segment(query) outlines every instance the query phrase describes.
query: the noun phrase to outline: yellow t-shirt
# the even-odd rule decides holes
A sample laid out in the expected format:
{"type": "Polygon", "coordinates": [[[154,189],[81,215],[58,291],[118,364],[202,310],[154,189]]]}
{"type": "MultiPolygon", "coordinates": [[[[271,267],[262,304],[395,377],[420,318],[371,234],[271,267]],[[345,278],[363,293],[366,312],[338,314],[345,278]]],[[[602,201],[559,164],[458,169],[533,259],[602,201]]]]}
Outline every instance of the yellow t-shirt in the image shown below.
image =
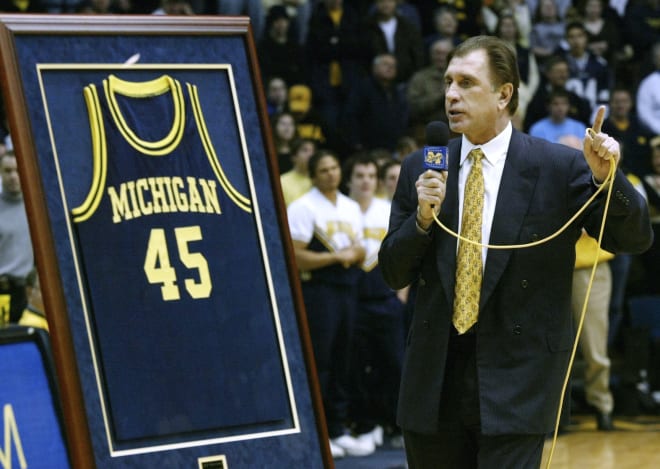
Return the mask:
{"type": "Polygon", "coordinates": [[[41,314],[26,307],[18,323],[19,325],[38,328],[44,329],[47,331],[49,330],[47,321],[45,317],[41,314]]]}
{"type": "Polygon", "coordinates": [[[297,199],[310,190],[312,186],[312,182],[309,176],[303,175],[293,169],[281,175],[281,184],[284,200],[287,207],[292,202],[297,199]]]}
{"type": "MultiPolygon", "coordinates": [[[[576,243],[576,258],[575,269],[592,267],[596,256],[598,245],[597,240],[589,235],[584,231],[583,231],[581,236],[576,243]]],[[[601,248],[598,254],[598,261],[599,263],[607,261],[615,257],[613,254],[601,248]]]]}

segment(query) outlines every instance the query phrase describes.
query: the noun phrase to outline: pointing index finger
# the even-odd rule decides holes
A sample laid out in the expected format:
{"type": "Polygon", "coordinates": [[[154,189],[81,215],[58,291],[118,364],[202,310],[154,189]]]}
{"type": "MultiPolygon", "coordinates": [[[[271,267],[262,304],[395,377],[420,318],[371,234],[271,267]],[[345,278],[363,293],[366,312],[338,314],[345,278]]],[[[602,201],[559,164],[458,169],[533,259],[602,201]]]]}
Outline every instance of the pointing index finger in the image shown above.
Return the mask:
{"type": "Polygon", "coordinates": [[[593,130],[596,134],[601,132],[601,128],[604,120],[605,112],[605,106],[601,105],[599,107],[596,115],[594,121],[592,128],[593,130]]]}

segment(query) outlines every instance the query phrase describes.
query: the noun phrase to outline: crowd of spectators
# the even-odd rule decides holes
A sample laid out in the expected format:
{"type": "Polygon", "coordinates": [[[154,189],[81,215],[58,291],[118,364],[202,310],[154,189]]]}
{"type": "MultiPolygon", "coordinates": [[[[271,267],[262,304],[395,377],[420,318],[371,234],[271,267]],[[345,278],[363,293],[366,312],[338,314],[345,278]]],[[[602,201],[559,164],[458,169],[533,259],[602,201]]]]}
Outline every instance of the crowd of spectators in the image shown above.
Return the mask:
{"type": "MultiPolygon", "coordinates": [[[[333,198],[339,189],[349,198],[357,199],[353,170],[357,156],[360,168],[380,176],[377,198],[390,200],[401,160],[425,143],[424,128],[429,121],[446,120],[444,108],[444,73],[452,48],[468,37],[479,34],[496,35],[516,48],[521,79],[520,104],[512,122],[517,129],[559,143],[572,144],[582,138],[599,105],[606,105],[608,115],[602,130],[617,138],[622,147],[622,169],[648,199],[656,236],[654,246],[640,257],[611,259],[609,265],[627,266],[613,275],[609,320],[609,347],[625,355],[620,334],[626,320],[628,296],[660,296],[660,0],[401,0],[160,0],[0,0],[0,12],[114,14],[237,14],[250,16],[277,157],[287,205],[314,189],[319,201],[320,174],[307,174],[309,157],[318,152],[312,168],[317,168],[323,154],[335,173],[332,185],[333,198]],[[346,185],[337,185],[343,165],[346,185]]],[[[380,415],[361,415],[358,441],[343,442],[344,447],[335,447],[336,455],[369,453],[364,449],[383,441],[381,423],[392,436],[397,436],[391,417],[392,408],[380,409],[380,415]]],[[[361,370],[350,369],[351,375],[363,388],[381,372],[374,363],[361,361],[361,370]]],[[[300,251],[308,248],[309,225],[297,239],[300,251]]],[[[378,396],[379,402],[395,402],[395,392],[388,383],[386,395],[378,396]]],[[[369,345],[362,330],[361,358],[384,352],[364,351],[369,345]]],[[[401,309],[415,291],[397,293],[401,309]]],[[[356,254],[349,264],[357,268],[364,259],[356,254]]],[[[660,371],[655,373],[653,387],[660,390],[660,371]]],[[[335,443],[345,428],[333,428],[335,443]]],[[[324,350],[324,358],[332,360],[331,350],[324,350]]],[[[370,324],[371,318],[363,315],[361,324],[370,324]]],[[[8,133],[5,124],[1,136],[4,141],[8,133]]],[[[396,358],[403,350],[390,350],[396,358]]],[[[391,342],[403,348],[403,340],[391,342]]],[[[293,208],[300,213],[300,203],[293,208]]]]}

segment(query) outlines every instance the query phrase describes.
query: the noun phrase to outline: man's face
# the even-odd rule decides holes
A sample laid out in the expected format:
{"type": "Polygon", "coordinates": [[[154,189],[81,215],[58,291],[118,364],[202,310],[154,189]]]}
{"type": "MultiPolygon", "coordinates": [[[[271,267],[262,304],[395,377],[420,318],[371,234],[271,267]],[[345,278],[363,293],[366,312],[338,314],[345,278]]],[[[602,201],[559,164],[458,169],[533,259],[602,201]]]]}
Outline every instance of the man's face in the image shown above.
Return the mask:
{"type": "Polygon", "coordinates": [[[375,77],[380,80],[391,81],[395,79],[397,71],[396,60],[393,56],[386,55],[381,57],[380,57],[373,67],[373,72],[375,77]]]}
{"type": "Polygon", "coordinates": [[[553,87],[560,88],[564,88],[569,77],[569,70],[568,65],[565,61],[556,63],[546,72],[548,80],[553,87]]]}
{"type": "Polygon", "coordinates": [[[286,85],[284,81],[280,79],[274,79],[269,83],[268,90],[268,98],[270,102],[278,104],[282,104],[286,103],[287,97],[287,89],[286,85]]]}
{"type": "Polygon", "coordinates": [[[356,200],[360,200],[373,197],[375,195],[377,187],[377,166],[374,164],[358,164],[354,165],[349,183],[350,197],[356,200]]]}
{"type": "Polygon", "coordinates": [[[629,93],[622,91],[615,91],[612,95],[610,102],[610,112],[613,117],[617,117],[622,118],[626,117],[629,113],[632,107],[632,99],[629,93]]]}
{"type": "Polygon", "coordinates": [[[18,173],[16,157],[11,155],[5,155],[0,160],[0,169],[2,180],[2,187],[4,192],[13,195],[17,195],[21,193],[21,186],[18,173]]]}
{"type": "Polygon", "coordinates": [[[447,40],[439,40],[434,43],[431,48],[430,55],[431,64],[439,70],[444,71],[447,66],[447,59],[449,54],[453,48],[451,41],[447,40]]]}
{"type": "Polygon", "coordinates": [[[452,36],[457,32],[458,23],[455,17],[451,12],[445,11],[438,15],[435,20],[436,29],[441,33],[446,36],[452,36]]]}
{"type": "Polygon", "coordinates": [[[500,25],[500,38],[507,40],[516,40],[517,30],[515,20],[511,17],[502,18],[500,25]]]}
{"type": "Polygon", "coordinates": [[[312,179],[315,186],[322,192],[330,192],[335,191],[338,189],[341,179],[341,170],[337,161],[333,156],[324,156],[319,161],[315,169],[315,173],[312,179]]]}
{"type": "Polygon", "coordinates": [[[300,145],[297,152],[293,155],[293,159],[296,165],[300,164],[301,166],[306,168],[309,160],[315,151],[315,147],[314,143],[306,141],[300,145]]]}
{"type": "Polygon", "coordinates": [[[281,36],[286,36],[288,32],[290,24],[290,20],[286,18],[282,17],[273,21],[271,27],[271,31],[273,35],[278,37],[281,36]]]}
{"type": "Polygon", "coordinates": [[[591,18],[599,18],[602,13],[602,5],[600,0],[587,0],[585,7],[585,16],[591,18]]]}
{"type": "Polygon", "coordinates": [[[569,101],[566,97],[560,96],[556,96],[552,98],[549,106],[549,110],[551,119],[555,122],[563,122],[568,114],[569,108],[570,106],[569,101]]]}
{"type": "Polygon", "coordinates": [[[389,199],[392,199],[395,192],[400,172],[401,166],[397,164],[389,167],[384,175],[383,186],[384,187],[389,199]]]}
{"type": "Polygon", "coordinates": [[[288,114],[285,114],[280,116],[276,124],[275,129],[276,134],[280,139],[290,140],[294,138],[296,130],[296,125],[294,120],[292,116],[288,114]]]}
{"type": "Polygon", "coordinates": [[[396,0],[377,0],[375,4],[377,9],[378,13],[384,17],[391,17],[395,15],[396,11],[396,7],[397,5],[396,0]]]}
{"type": "Polygon", "coordinates": [[[450,128],[453,132],[465,134],[472,143],[483,143],[496,136],[495,123],[498,117],[500,102],[500,93],[498,88],[492,83],[489,68],[489,60],[485,51],[480,49],[473,51],[462,57],[453,57],[445,73],[445,104],[450,128]]]}
{"type": "Polygon", "coordinates": [[[557,8],[553,0],[540,0],[540,13],[541,17],[545,20],[555,20],[557,17],[557,8]]]}
{"type": "Polygon", "coordinates": [[[566,38],[569,45],[570,52],[573,56],[578,57],[582,55],[585,52],[587,44],[587,35],[582,29],[578,28],[573,28],[567,31],[567,35],[566,38]]]}

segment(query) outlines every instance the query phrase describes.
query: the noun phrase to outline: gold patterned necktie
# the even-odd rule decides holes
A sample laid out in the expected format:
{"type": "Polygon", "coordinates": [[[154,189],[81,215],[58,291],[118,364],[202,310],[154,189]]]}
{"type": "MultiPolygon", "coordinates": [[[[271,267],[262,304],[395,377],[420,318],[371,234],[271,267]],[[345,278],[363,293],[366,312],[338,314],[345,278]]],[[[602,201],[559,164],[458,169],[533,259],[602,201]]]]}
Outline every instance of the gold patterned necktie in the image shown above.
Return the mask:
{"type": "MultiPolygon", "coordinates": [[[[453,323],[459,334],[463,334],[473,326],[477,321],[479,310],[479,303],[483,272],[482,247],[471,243],[459,241],[457,260],[453,323]]],[[[481,149],[470,150],[468,157],[472,160],[472,166],[465,185],[463,205],[462,221],[460,234],[463,237],[480,243],[482,238],[482,217],[484,198],[484,181],[482,169],[482,159],[484,155],[481,149]]]]}

